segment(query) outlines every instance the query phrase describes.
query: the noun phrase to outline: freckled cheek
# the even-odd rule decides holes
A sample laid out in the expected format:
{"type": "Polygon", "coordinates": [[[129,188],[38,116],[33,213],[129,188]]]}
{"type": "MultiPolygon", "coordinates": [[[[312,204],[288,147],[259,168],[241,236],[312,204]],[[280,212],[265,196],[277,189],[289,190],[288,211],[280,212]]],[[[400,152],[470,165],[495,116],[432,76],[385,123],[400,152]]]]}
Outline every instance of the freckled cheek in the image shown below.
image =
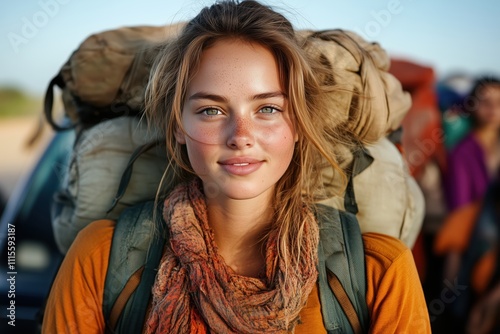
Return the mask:
{"type": "Polygon", "coordinates": [[[284,164],[288,165],[293,154],[295,145],[295,132],[290,126],[286,125],[282,125],[278,126],[273,126],[269,127],[261,128],[258,135],[258,140],[261,146],[267,150],[272,153],[275,158],[280,158],[284,164]]]}
{"type": "Polygon", "coordinates": [[[193,141],[195,141],[210,145],[216,144],[220,144],[224,142],[223,137],[223,129],[219,126],[213,124],[204,126],[195,126],[188,124],[184,126],[187,134],[193,141]]]}
{"type": "Polygon", "coordinates": [[[284,145],[289,142],[295,142],[295,132],[292,126],[286,123],[280,123],[278,124],[273,124],[265,126],[257,126],[254,128],[256,135],[262,143],[273,145],[277,142],[280,142],[284,145]]]}

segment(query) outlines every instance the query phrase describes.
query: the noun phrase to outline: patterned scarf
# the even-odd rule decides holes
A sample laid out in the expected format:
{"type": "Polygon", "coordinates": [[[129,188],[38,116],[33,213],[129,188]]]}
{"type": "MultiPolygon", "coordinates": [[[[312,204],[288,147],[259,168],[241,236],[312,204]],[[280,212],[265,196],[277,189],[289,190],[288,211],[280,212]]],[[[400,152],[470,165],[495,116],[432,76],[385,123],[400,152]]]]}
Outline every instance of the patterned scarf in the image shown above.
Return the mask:
{"type": "Polygon", "coordinates": [[[299,319],[299,312],[304,305],[317,279],[317,261],[318,227],[313,215],[309,212],[303,240],[301,240],[303,248],[299,269],[285,268],[284,264],[277,260],[277,230],[271,231],[266,242],[266,279],[238,276],[224,261],[217,251],[213,233],[208,224],[206,204],[199,179],[186,184],[182,184],[173,190],[165,202],[163,215],[170,231],[170,245],[165,249],[152,291],[152,303],[145,327],[145,333],[281,333],[292,332],[299,319]]]}

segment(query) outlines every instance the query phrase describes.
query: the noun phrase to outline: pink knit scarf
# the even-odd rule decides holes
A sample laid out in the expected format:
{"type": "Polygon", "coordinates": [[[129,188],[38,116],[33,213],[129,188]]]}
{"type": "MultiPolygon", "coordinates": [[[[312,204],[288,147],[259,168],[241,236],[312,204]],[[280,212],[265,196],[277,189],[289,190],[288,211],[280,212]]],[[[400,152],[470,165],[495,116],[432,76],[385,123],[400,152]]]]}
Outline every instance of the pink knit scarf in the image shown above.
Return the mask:
{"type": "Polygon", "coordinates": [[[271,230],[266,245],[266,278],[261,279],[237,275],[224,261],[218,253],[213,233],[207,222],[207,209],[200,181],[196,180],[187,184],[183,184],[174,189],[165,202],[163,215],[170,231],[170,242],[164,252],[152,292],[152,303],[145,327],[145,333],[281,333],[293,331],[298,319],[300,310],[304,306],[317,278],[317,261],[318,227],[313,215],[309,212],[302,245],[304,250],[301,256],[299,270],[294,270],[277,260],[277,230],[271,230]]]}

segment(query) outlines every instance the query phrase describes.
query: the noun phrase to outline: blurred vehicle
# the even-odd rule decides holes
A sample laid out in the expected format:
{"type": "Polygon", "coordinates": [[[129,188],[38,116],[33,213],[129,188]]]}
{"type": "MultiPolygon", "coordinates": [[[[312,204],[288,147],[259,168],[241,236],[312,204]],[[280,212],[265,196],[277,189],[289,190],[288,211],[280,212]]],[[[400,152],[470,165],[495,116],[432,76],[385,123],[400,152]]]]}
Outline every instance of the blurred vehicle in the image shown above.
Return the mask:
{"type": "Polygon", "coordinates": [[[0,218],[0,249],[2,256],[2,260],[0,264],[1,272],[7,277],[0,280],[0,307],[2,311],[0,315],[0,333],[34,333],[38,332],[37,323],[37,317],[50,289],[52,281],[58,269],[63,256],[57,248],[53,235],[50,216],[51,204],[53,195],[60,185],[66,168],[74,140],[74,131],[70,130],[56,133],[47,146],[39,160],[23,182],[19,184],[7,202],[5,209],[0,218]]]}

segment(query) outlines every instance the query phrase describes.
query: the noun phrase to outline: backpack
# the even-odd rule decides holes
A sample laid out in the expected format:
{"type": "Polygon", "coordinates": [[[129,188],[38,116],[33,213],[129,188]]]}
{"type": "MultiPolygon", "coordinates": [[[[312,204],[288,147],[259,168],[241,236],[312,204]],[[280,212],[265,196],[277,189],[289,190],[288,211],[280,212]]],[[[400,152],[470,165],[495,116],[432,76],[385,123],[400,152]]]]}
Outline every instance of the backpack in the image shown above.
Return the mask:
{"type": "Polygon", "coordinates": [[[50,82],[47,89],[44,104],[44,112],[47,122],[56,130],[62,130],[70,128],[85,129],[106,120],[122,116],[132,116],[141,115],[144,107],[144,94],[147,84],[151,67],[160,46],[166,41],[176,35],[183,23],[163,26],[146,26],[124,27],[93,34],[84,40],[63,65],[57,74],[50,82]],[[62,91],[62,99],[65,114],[71,122],[70,126],[57,123],[54,119],[53,113],[54,89],[57,85],[62,91]]]}
{"type": "MultiPolygon", "coordinates": [[[[156,193],[155,184],[159,184],[164,171],[168,179],[165,150],[157,147],[147,151],[142,148],[162,139],[140,120],[144,106],[144,94],[153,60],[161,46],[176,36],[185,23],[163,26],[126,27],[93,34],[80,44],[50,83],[46,93],[44,111],[47,120],[56,131],[69,128],[54,120],[52,113],[55,86],[61,87],[65,113],[77,133],[69,165],[59,168],[63,173],[63,185],[56,195],[52,210],[52,221],[57,244],[62,253],[66,252],[79,230],[94,220],[103,218],[116,219],[124,209],[138,203],[154,199],[156,193]],[[132,165],[126,162],[132,154],[136,162],[132,165]],[[127,174],[123,183],[119,178],[122,174],[127,174]],[[136,150],[145,154],[135,155],[136,150]]],[[[334,84],[340,88],[331,93],[331,123],[343,122],[359,141],[371,145],[374,152],[387,152],[386,157],[379,155],[370,170],[376,177],[358,176],[354,187],[376,189],[388,184],[395,185],[383,194],[388,198],[374,204],[374,197],[382,200],[382,196],[362,196],[366,191],[360,192],[358,217],[363,231],[386,233],[402,240],[411,248],[422,222],[420,192],[414,185],[399,152],[387,150],[382,141],[387,134],[398,128],[411,103],[408,93],[403,91],[398,81],[388,72],[390,60],[385,51],[376,43],[367,42],[354,33],[337,29],[321,31],[298,30],[297,39],[307,53],[331,70],[331,77],[319,78],[327,84],[334,84]],[[366,210],[382,204],[390,203],[387,210],[366,210]],[[381,172],[386,178],[377,177],[381,172]],[[368,95],[371,99],[359,99],[368,95]]],[[[323,203],[341,209],[345,190],[332,168],[326,167],[323,171],[327,200],[323,203]]],[[[356,153],[342,143],[335,143],[341,167],[349,174],[353,167],[356,153]]]]}
{"type": "Polygon", "coordinates": [[[76,133],[75,140],[67,166],[58,166],[63,173],[61,189],[55,194],[51,212],[55,241],[60,251],[65,254],[79,231],[93,221],[102,218],[117,219],[123,209],[141,202],[154,199],[156,191],[167,165],[168,160],[163,146],[154,144],[162,140],[141,118],[144,107],[144,94],[153,60],[161,43],[175,35],[183,24],[157,27],[149,26],[126,27],[93,34],[83,41],[50,82],[45,95],[44,112],[47,121],[56,132],[74,128],[76,133]],[[61,89],[66,123],[56,122],[53,113],[54,91],[56,86],[61,89]],[[121,188],[121,175],[125,175],[126,190],[121,188]],[[127,164],[132,156],[133,168],[127,164]]]}
{"type": "Polygon", "coordinates": [[[155,145],[157,138],[149,133],[147,125],[137,117],[124,116],[101,122],[80,132],[73,145],[67,166],[62,166],[65,171],[61,189],[55,193],[51,212],[54,237],[59,250],[65,254],[79,231],[93,221],[104,218],[115,220],[125,208],[144,201],[153,200],[168,161],[164,145],[155,145]],[[115,195],[120,188],[122,175],[128,177],[121,193],[115,195]],[[133,166],[128,164],[133,160],[133,166]]]}
{"type": "MultiPolygon", "coordinates": [[[[125,210],[116,223],[105,283],[103,302],[102,307],[108,333],[138,333],[142,331],[153,284],[167,237],[164,229],[165,223],[155,223],[154,216],[155,207],[153,202],[145,202],[125,210]]],[[[315,212],[320,228],[320,239],[318,249],[319,293],[324,324],[329,334],[340,333],[364,333],[368,331],[369,325],[368,308],[366,304],[366,279],[363,243],[358,223],[354,214],[338,210],[318,203],[315,212]]],[[[157,209],[157,216],[161,217],[160,209],[157,209]]]]}

